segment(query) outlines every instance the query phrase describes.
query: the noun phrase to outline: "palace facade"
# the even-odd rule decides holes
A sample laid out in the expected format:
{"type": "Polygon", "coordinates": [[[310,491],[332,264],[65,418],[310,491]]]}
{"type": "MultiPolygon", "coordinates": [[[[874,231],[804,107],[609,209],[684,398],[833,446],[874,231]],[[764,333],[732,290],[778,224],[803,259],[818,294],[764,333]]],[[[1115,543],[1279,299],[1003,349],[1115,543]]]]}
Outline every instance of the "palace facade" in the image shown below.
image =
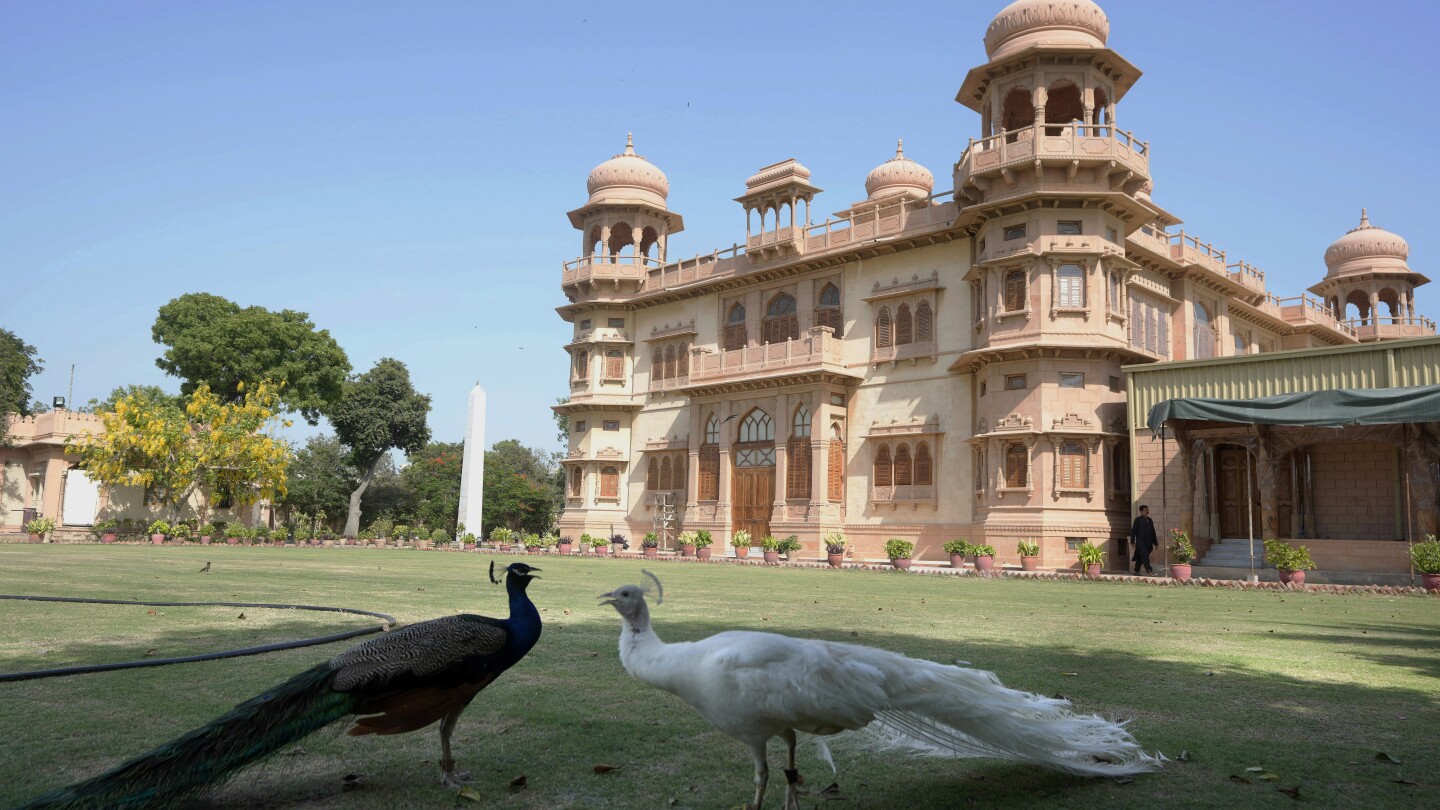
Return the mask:
{"type": "Polygon", "coordinates": [[[1128,532],[1135,497],[1123,365],[1334,346],[1434,334],[1434,323],[1416,314],[1413,290],[1429,280],[1408,268],[1405,240],[1369,224],[1367,217],[1324,252],[1328,273],[1306,293],[1282,297],[1267,289],[1264,273],[1179,227],[1180,219],[1151,199],[1150,145],[1119,125],[1119,110],[1141,72],[1108,46],[1109,21],[1090,0],[1020,0],[1001,10],[984,35],[987,62],[969,71],[955,100],[979,114],[977,133],[954,164],[951,191],[935,192],[933,174],[897,150],[865,178],[867,196],[819,223],[810,208],[820,190],[795,158],[764,166],[746,181],[738,201],[747,216],[744,242],[694,259],[672,260],[667,247],[685,221],[667,206],[668,179],[629,144],[589,174],[587,202],[568,215],[581,237],[579,258],[563,265],[561,317],[575,327],[568,350],[570,397],[555,409],[570,418],[564,535],[644,534],[673,506],[672,530],[707,529],[720,547],[739,528],[759,537],[797,535],[813,555],[826,531],[842,531],[858,558],[877,557],[889,536],[917,540],[920,555],[937,559],[941,541],[963,537],[1012,558],[1018,538],[1038,540],[1044,566],[1070,567],[1080,540],[1108,543],[1128,532]]]}

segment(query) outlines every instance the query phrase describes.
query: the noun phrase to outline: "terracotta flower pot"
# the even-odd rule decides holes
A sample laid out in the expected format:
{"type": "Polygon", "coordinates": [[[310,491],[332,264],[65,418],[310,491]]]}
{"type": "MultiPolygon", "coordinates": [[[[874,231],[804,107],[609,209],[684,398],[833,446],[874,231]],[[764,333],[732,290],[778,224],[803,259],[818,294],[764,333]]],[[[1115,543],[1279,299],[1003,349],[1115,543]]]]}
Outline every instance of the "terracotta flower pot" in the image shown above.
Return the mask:
{"type": "Polygon", "coordinates": [[[118,538],[116,534],[112,533],[104,533],[101,538],[101,542],[104,544],[114,544],[118,538]]]}
{"type": "Polygon", "coordinates": [[[987,555],[977,555],[975,558],[975,566],[978,571],[989,571],[993,570],[994,562],[994,557],[987,555]]]}
{"type": "Polygon", "coordinates": [[[617,544],[611,544],[611,555],[618,556],[624,550],[624,546],[621,544],[615,543],[617,544]]]}
{"type": "Polygon", "coordinates": [[[912,564],[912,559],[908,558],[892,558],[890,561],[893,566],[898,569],[905,570],[910,568],[912,564]]]}
{"type": "Polygon", "coordinates": [[[1421,573],[1421,584],[1424,589],[1434,591],[1440,590],[1440,573],[1430,574],[1432,573],[1421,573]]]}
{"type": "Polygon", "coordinates": [[[1176,580],[1182,582],[1191,580],[1192,568],[1191,564],[1170,564],[1170,576],[1176,580]]]}
{"type": "Polygon", "coordinates": [[[469,543],[464,543],[463,546],[466,551],[472,551],[476,549],[476,543],[471,542],[469,543]]]}
{"type": "Polygon", "coordinates": [[[568,542],[563,542],[558,544],[558,550],[560,554],[568,555],[572,553],[572,544],[568,542]]]}
{"type": "MultiPolygon", "coordinates": [[[[1086,563],[1084,566],[1086,576],[1093,577],[1099,577],[1101,573],[1102,563],[1086,563]]],[[[1185,578],[1188,579],[1188,565],[1185,578]]],[[[1172,571],[1174,570],[1175,566],[1172,566],[1172,571]]]]}
{"type": "Polygon", "coordinates": [[[952,568],[957,569],[962,569],[964,566],[964,556],[958,553],[950,554],[950,563],[952,568]]]}
{"type": "Polygon", "coordinates": [[[1039,556],[1022,556],[1020,559],[1022,571],[1036,571],[1039,567],[1039,556]]]}
{"type": "MultiPolygon", "coordinates": [[[[32,543],[41,543],[43,539],[42,535],[35,533],[29,533],[27,537],[27,542],[32,543]]],[[[163,534],[161,537],[163,538],[163,534]]]]}
{"type": "Polygon", "coordinates": [[[680,546],[681,556],[684,557],[691,557],[696,556],[696,547],[692,544],[683,544],[680,546]]]}
{"type": "Polygon", "coordinates": [[[240,538],[236,537],[226,537],[224,542],[228,545],[238,545],[240,542],[240,538]]]}
{"type": "Polygon", "coordinates": [[[252,546],[254,542],[253,538],[245,537],[247,538],[241,538],[242,545],[247,546],[252,546]]]}
{"type": "Polygon", "coordinates": [[[527,553],[534,554],[538,554],[543,552],[544,548],[540,546],[527,546],[526,549],[527,553]]]}
{"type": "Polygon", "coordinates": [[[780,556],[779,551],[762,551],[764,562],[778,564],[780,556]]]}
{"type": "Polygon", "coordinates": [[[697,548],[695,553],[697,558],[703,560],[710,560],[712,555],[712,549],[707,546],[705,547],[697,548]]]}
{"type": "Polygon", "coordinates": [[[157,545],[162,545],[167,537],[163,534],[151,534],[150,537],[152,544],[157,545]]]}
{"type": "Polygon", "coordinates": [[[210,545],[212,538],[207,535],[203,535],[199,538],[201,545],[206,546],[210,545]]]}
{"type": "Polygon", "coordinates": [[[1278,569],[1279,582],[1297,585],[1303,585],[1305,581],[1305,570],[1299,570],[1293,571],[1282,569],[1278,569]]]}
{"type": "Polygon", "coordinates": [[[750,550],[748,546],[743,547],[737,546],[733,548],[737,558],[747,558],[750,550]]]}
{"type": "Polygon", "coordinates": [[[844,554],[842,553],[837,554],[827,553],[827,562],[832,567],[838,568],[842,567],[844,559],[844,554]]]}
{"type": "Polygon", "coordinates": [[[658,558],[658,547],[646,547],[642,549],[644,557],[650,559],[658,558]]]}

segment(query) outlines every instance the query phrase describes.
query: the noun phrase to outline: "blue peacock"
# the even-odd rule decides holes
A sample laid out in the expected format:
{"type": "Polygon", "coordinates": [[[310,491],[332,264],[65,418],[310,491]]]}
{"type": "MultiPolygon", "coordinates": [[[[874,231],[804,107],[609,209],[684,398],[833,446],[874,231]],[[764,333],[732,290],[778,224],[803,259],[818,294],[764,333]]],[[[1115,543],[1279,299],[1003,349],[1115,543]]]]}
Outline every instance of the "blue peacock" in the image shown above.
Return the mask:
{"type": "Polygon", "coordinates": [[[519,561],[507,567],[505,577],[510,613],[505,620],[464,613],[411,625],[359,645],[239,705],[214,721],[104,774],[39,798],[21,810],[99,808],[144,808],[165,806],[184,796],[213,788],[233,773],[340,719],[356,716],[350,735],[406,733],[440,721],[442,784],[458,785],[450,741],[457,719],[478,693],[528,653],[541,635],[540,615],[525,590],[540,569],[519,561]]]}

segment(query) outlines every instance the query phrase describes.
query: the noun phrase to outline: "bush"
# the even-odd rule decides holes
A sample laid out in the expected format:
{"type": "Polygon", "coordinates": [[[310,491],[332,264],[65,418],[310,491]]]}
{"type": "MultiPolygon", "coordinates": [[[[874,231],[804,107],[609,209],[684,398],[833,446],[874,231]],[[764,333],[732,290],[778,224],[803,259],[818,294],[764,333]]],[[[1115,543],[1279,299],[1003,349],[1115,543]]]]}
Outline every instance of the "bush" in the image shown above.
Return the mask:
{"type": "Polygon", "coordinates": [[[119,521],[112,519],[97,521],[92,527],[91,532],[98,538],[110,533],[114,533],[119,525],[119,521]]]}
{"type": "Polygon", "coordinates": [[[431,533],[429,538],[431,542],[439,544],[444,543],[449,543],[451,539],[447,532],[440,528],[437,528],[431,533]]]}
{"type": "Polygon", "coordinates": [[[163,520],[157,520],[148,525],[147,533],[153,535],[157,534],[168,535],[171,530],[170,524],[163,520]]]}
{"type": "Polygon", "coordinates": [[[1171,541],[1168,549],[1171,557],[1176,564],[1190,564],[1196,557],[1196,551],[1187,534],[1177,528],[1171,528],[1171,541]]]}
{"type": "Polygon", "coordinates": [[[828,554],[843,554],[845,549],[846,539],[843,534],[837,531],[830,531],[825,534],[823,542],[826,547],[828,554]]]}
{"type": "Polygon", "coordinates": [[[760,545],[761,549],[766,552],[778,552],[780,545],[780,539],[768,535],[760,540],[760,545]]]}
{"type": "Polygon", "coordinates": [[[1082,542],[1078,549],[1079,560],[1083,564],[1099,564],[1103,563],[1104,557],[1104,549],[1087,540],[1082,542]]]}
{"type": "Polygon", "coordinates": [[[647,532],[642,539],[642,547],[647,549],[658,548],[659,543],[658,536],[653,532],[647,532]]]}
{"type": "Polygon", "coordinates": [[[284,531],[274,532],[264,525],[260,525],[251,530],[251,536],[255,539],[263,542],[275,539],[284,539],[285,535],[284,531]]]}
{"type": "Polygon", "coordinates": [[[803,546],[797,535],[790,535],[780,541],[778,545],[778,550],[788,556],[793,553],[802,550],[803,546]]]}
{"type": "Polygon", "coordinates": [[[885,551],[888,558],[893,559],[907,559],[911,557],[914,551],[915,543],[897,538],[891,538],[885,542],[885,551]]]}
{"type": "Polygon", "coordinates": [[[746,530],[739,530],[734,533],[730,542],[733,547],[740,548],[749,548],[751,544],[751,534],[746,530]]]}
{"type": "Polygon", "coordinates": [[[945,542],[942,546],[943,550],[948,554],[954,555],[967,556],[970,552],[971,547],[967,540],[960,539],[945,542]]]}
{"type": "Polygon", "coordinates": [[[698,549],[707,547],[713,544],[713,540],[710,532],[706,530],[699,530],[695,532],[695,538],[694,543],[698,549]]]}
{"type": "Polygon", "coordinates": [[[521,538],[522,543],[527,549],[543,547],[546,543],[537,533],[524,533],[521,538]]]}
{"type": "Polygon", "coordinates": [[[1016,550],[1019,555],[1023,557],[1031,557],[1038,556],[1041,548],[1037,542],[1028,540],[1020,540],[1017,544],[1016,550]]]}
{"type": "Polygon", "coordinates": [[[461,544],[469,544],[471,545],[476,544],[477,540],[476,536],[472,533],[466,532],[459,540],[461,544]]]}
{"type": "Polygon", "coordinates": [[[175,539],[186,540],[191,536],[191,530],[189,524],[182,522],[172,525],[170,533],[175,539]]]}
{"type": "Polygon", "coordinates": [[[233,522],[226,525],[224,534],[228,538],[242,539],[250,536],[248,529],[238,522],[233,522]]]}
{"type": "Polygon", "coordinates": [[[314,537],[314,532],[308,521],[304,521],[294,528],[294,539],[298,542],[307,542],[314,537]]]}
{"type": "Polygon", "coordinates": [[[1292,571],[1312,570],[1316,567],[1306,546],[1292,546],[1276,539],[1265,539],[1264,544],[1264,558],[1278,569],[1292,571]]]}
{"type": "Polygon", "coordinates": [[[56,526],[55,519],[48,517],[37,517],[25,524],[24,528],[29,534],[46,535],[55,530],[56,526]]]}
{"type": "Polygon", "coordinates": [[[1413,545],[1410,550],[1412,562],[1416,570],[1425,574],[1440,574],[1440,541],[1437,541],[1436,535],[1427,535],[1426,540],[1413,545]]]}
{"type": "Polygon", "coordinates": [[[410,531],[410,525],[399,523],[395,523],[392,528],[390,535],[396,541],[398,545],[408,538],[410,531]]]}
{"type": "Polygon", "coordinates": [[[360,530],[358,537],[359,540],[368,542],[377,539],[377,533],[372,525],[372,526],[360,530]]]}
{"type": "Polygon", "coordinates": [[[207,523],[202,525],[198,531],[199,535],[201,536],[216,537],[219,533],[218,527],[213,523],[207,523]]]}
{"type": "Polygon", "coordinates": [[[503,527],[492,529],[490,536],[490,541],[496,543],[508,544],[514,541],[515,534],[511,529],[503,527]]]}
{"type": "Polygon", "coordinates": [[[683,546],[694,546],[697,538],[697,532],[693,531],[682,531],[678,537],[678,542],[683,546]]]}
{"type": "Polygon", "coordinates": [[[993,558],[997,552],[992,545],[973,545],[968,548],[970,553],[977,557],[986,556],[993,558]]]}
{"type": "Polygon", "coordinates": [[[370,531],[373,535],[373,539],[388,538],[393,530],[394,526],[394,521],[387,517],[381,517],[371,522],[370,527],[370,531]]]}

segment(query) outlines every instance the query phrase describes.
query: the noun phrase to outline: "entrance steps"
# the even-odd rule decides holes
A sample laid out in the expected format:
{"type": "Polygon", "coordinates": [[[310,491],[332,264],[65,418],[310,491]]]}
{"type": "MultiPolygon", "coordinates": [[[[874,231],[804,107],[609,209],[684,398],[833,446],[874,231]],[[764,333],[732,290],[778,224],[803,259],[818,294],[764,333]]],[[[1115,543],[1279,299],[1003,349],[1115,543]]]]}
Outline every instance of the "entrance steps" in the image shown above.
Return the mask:
{"type": "Polygon", "coordinates": [[[1202,558],[1196,561],[1196,566],[1249,569],[1251,562],[1251,544],[1253,543],[1254,564],[1257,570],[1268,567],[1263,558],[1263,542],[1258,539],[1252,541],[1244,539],[1229,539],[1213,544],[1202,558]]]}

